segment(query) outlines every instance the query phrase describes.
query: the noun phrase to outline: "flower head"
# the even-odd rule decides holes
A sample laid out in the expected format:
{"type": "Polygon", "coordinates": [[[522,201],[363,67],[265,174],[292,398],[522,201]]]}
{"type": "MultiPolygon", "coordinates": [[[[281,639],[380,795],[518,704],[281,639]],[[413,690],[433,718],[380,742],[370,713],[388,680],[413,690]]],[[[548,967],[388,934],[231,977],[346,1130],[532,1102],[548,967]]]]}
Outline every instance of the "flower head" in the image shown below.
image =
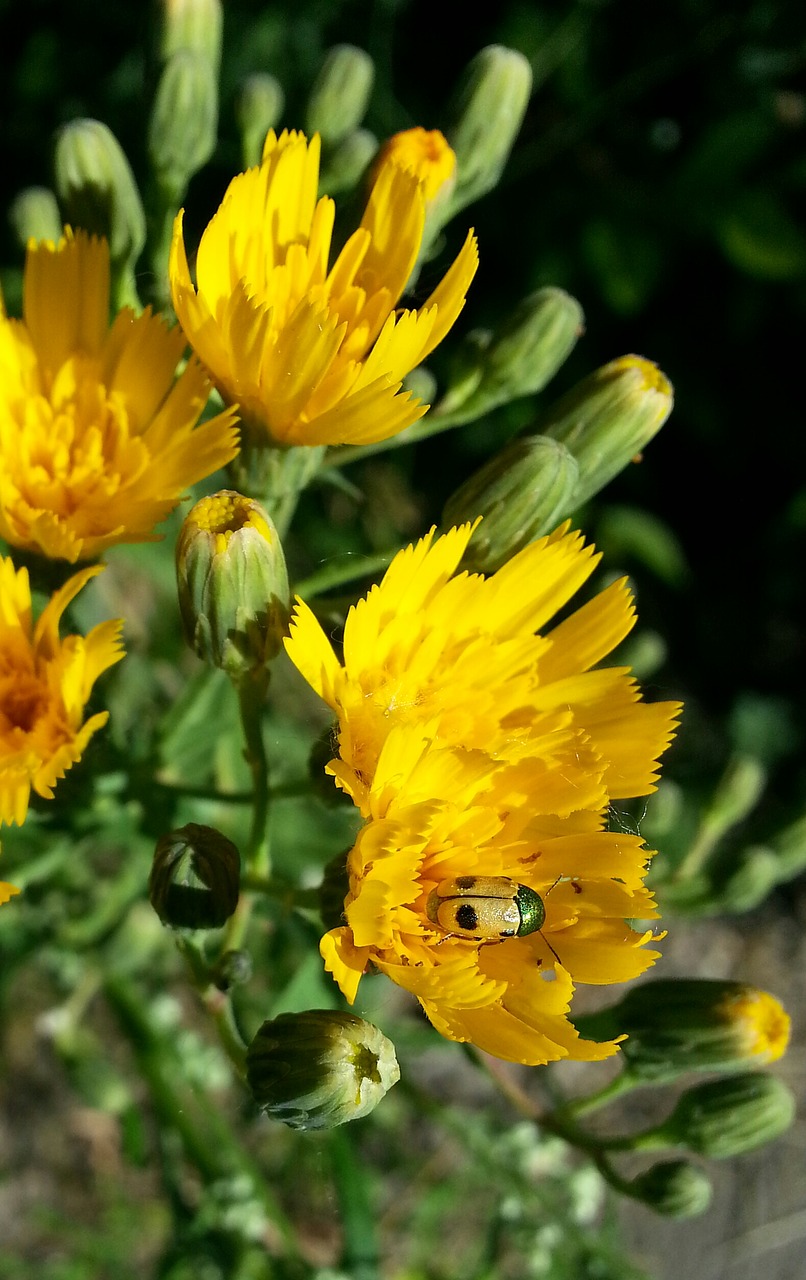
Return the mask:
{"type": "Polygon", "coordinates": [[[139,315],[124,307],[109,326],[109,251],[106,241],[69,231],[57,245],[46,241],[30,245],[25,269],[23,322],[0,317],[0,533],[11,545],[72,562],[96,557],[112,544],[152,540],[154,526],[176,506],[186,488],[224,465],[237,453],[237,433],[232,409],[196,428],[209,394],[209,382],[194,359],[176,381],[173,375],[184,348],[184,337],[147,310],[139,315]]]}
{"type": "Polygon", "coordinates": [[[326,965],[351,1001],[369,964],[417,996],[435,1027],[449,1038],[471,1042],[499,1057],[536,1064],[568,1056],[592,1060],[615,1053],[618,1041],[583,1041],[567,1018],[575,983],[620,983],[641,974],[656,958],[649,931],[634,931],[625,921],[658,915],[644,881],[650,854],[638,836],[604,830],[610,801],[653,791],[657,757],[671,739],[678,704],[644,704],[626,669],[592,669],[632,627],[633,608],[624,582],[615,583],[548,632],[540,630],[585,581],[597,560],[566,527],[528,547],[490,578],[454,573],[473,528],[466,525],[433,542],[433,534],[397,555],[382,582],[347,616],[342,666],[308,609],[299,603],[286,649],[304,676],[339,715],[339,757],[327,767],[367,819],[347,860],[349,883],[342,924],[327,933],[320,944],[326,965]]]}
{"type": "Polygon", "coordinates": [[[281,445],[363,444],[391,437],[420,418],[427,408],[401,390],[402,378],[434,349],[456,320],[477,265],[476,243],[472,233],[440,284],[419,310],[394,311],[417,258],[424,229],[425,197],[418,177],[392,162],[380,168],[361,223],[328,268],[335,213],[333,199],[317,199],[320,139],[285,130],[279,137],[269,131],[261,165],[235,177],[201,238],[196,261],[197,288],[192,284],[179,212],[169,261],[173,304],[186,335],[227,402],[238,402],[240,413],[255,435],[281,445]]]}
{"type": "Polygon", "coordinates": [[[107,721],[108,712],[99,712],[83,722],[84,708],[97,677],[123,657],[119,620],[99,624],[85,637],[74,635],[59,639],[59,623],[63,612],[88,580],[102,571],[100,566],[88,568],[71,577],[49,602],[34,626],[32,621],[31,598],[27,569],[16,570],[9,558],[0,559],[0,822],[22,824],[27,812],[31,789],[44,798],[52,798],[54,785],[82,755],[90,738],[107,721]]]}
{"type": "Polygon", "coordinates": [[[421,127],[416,127],[398,133],[389,138],[382,148],[375,169],[379,170],[386,163],[392,162],[416,175],[423,184],[426,201],[430,202],[447,189],[449,195],[455,183],[456,156],[442,133],[438,130],[426,130],[421,127]]]}

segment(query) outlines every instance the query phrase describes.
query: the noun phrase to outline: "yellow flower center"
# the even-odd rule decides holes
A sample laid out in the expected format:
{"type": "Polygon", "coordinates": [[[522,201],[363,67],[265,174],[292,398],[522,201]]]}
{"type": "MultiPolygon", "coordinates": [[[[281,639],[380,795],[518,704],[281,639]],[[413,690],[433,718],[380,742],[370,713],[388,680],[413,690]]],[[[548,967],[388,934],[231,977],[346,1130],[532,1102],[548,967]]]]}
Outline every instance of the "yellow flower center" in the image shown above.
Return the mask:
{"type": "Polygon", "coordinates": [[[670,397],[673,392],[671,384],[658,366],[651,361],[636,355],[627,355],[613,361],[611,367],[616,375],[623,370],[636,369],[641,376],[641,380],[637,389],[641,392],[655,391],[665,397],[670,397]]]}
{"type": "Polygon", "coordinates": [[[49,396],[32,393],[10,408],[17,430],[10,433],[4,461],[10,488],[7,499],[9,513],[27,521],[38,512],[71,519],[75,530],[86,536],[99,529],[106,531],[107,521],[97,519],[120,490],[143,473],[150,455],[140,439],[130,437],[127,407],[118,393],[108,392],[100,380],[98,362],[81,354],[68,358],[54,377],[49,396]]]}
{"type": "Polygon", "coordinates": [[[789,1042],[790,1030],[790,1019],[780,1002],[768,992],[750,988],[745,994],[728,999],[723,1011],[730,1022],[740,1026],[746,1038],[746,1049],[748,1056],[756,1057],[766,1062],[773,1062],[783,1055],[789,1042]]]}
{"type": "Polygon", "coordinates": [[[215,554],[223,554],[226,550],[232,535],[245,528],[252,528],[268,542],[272,542],[272,534],[255,502],[232,490],[222,490],[199,501],[194,508],[191,517],[193,523],[200,532],[207,532],[215,536],[215,554]]]}

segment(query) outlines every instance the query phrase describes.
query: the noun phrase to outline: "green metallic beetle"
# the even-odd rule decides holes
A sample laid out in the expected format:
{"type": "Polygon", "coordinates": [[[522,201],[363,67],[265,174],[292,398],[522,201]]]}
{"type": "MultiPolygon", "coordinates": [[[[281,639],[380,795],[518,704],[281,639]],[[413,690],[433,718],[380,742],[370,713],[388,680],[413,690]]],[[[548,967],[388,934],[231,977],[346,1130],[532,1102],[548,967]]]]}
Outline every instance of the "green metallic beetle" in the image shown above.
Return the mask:
{"type": "Polygon", "coordinates": [[[450,935],[482,942],[499,941],[512,937],[522,937],[540,930],[545,920],[545,907],[542,899],[534,890],[505,876],[461,876],[443,881],[430,893],[426,906],[427,919],[450,935]]]}

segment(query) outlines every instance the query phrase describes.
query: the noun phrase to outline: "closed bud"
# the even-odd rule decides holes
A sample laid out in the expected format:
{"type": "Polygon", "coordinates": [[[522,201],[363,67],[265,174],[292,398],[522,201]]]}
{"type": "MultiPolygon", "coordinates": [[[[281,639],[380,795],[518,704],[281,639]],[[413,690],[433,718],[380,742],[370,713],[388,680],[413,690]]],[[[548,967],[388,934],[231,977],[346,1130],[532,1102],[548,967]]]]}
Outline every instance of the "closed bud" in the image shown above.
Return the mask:
{"type": "Polygon", "coordinates": [[[483,517],[468,545],[463,565],[471,570],[492,573],[523,547],[553,529],[566,512],[577,480],[578,469],[575,460],[563,445],[553,440],[537,436],[514,440],[465,482],[447,501],[442,518],[444,527],[454,526],[483,517]]]}
{"type": "Polygon", "coordinates": [[[30,240],[46,240],[57,244],[63,233],[62,221],[55,195],[48,187],[34,186],[22,190],[13,200],[9,213],[9,219],[19,246],[25,250],[30,240]]]}
{"type": "Polygon", "coordinates": [[[241,136],[244,167],[248,168],[260,164],[264,142],[267,132],[279,122],[284,106],[284,93],[280,83],[273,75],[258,72],[250,75],[243,80],[235,102],[236,117],[241,136]]]}
{"type": "Polygon", "coordinates": [[[102,122],[87,118],[74,120],[61,128],[56,139],[54,169],[56,191],[67,223],[104,237],[109,241],[112,269],[132,269],[144,246],[146,237],[146,221],[142,203],[131,167],[112,131],[102,122]]]}
{"type": "Polygon", "coordinates": [[[366,112],[374,81],[374,65],[372,59],[364,50],[348,44],[340,44],[331,48],[327,53],[322,67],[309,96],[306,117],[306,131],[309,136],[319,132],[325,148],[336,146],[361,123],[366,112]]]}
{"type": "Polygon", "coordinates": [[[717,1159],[730,1158],[756,1148],[780,1136],[791,1126],[795,1113],[795,1101],[791,1091],[783,1082],[769,1074],[761,1072],[727,1077],[695,1087],[681,1095],[671,1116],[654,1133],[668,1144],[682,1145],[701,1155],[717,1159]]]}
{"type": "Polygon", "coordinates": [[[271,518],[260,504],[229,489],[199,500],[186,517],[177,543],[176,558],[179,604],[187,641],[203,660],[226,671],[234,680],[258,671],[278,653],[287,630],[290,602],[288,578],[282,545],[271,518]]]}
{"type": "Polygon", "coordinates": [[[215,69],[206,58],[188,49],[180,49],[171,56],[162,69],[152,107],[148,133],[148,152],[156,180],[169,202],[178,203],[184,195],[190,180],[209,160],[216,146],[218,114],[218,89],[215,69]]]}
{"type": "Polygon", "coordinates": [[[630,354],[613,361],[594,372],[547,409],[536,425],[537,430],[564,444],[576,458],[579,468],[579,480],[574,496],[574,506],[578,507],[599,491],[641,453],[669,416],[673,403],[672,387],[662,372],[652,362],[630,354]]]}
{"type": "Polygon", "coordinates": [[[192,823],[161,836],[156,846],[149,882],[149,899],[161,921],[171,927],[189,929],[208,929],[221,927],[234,912],[239,899],[240,857],[237,847],[214,828],[192,823]]]}
{"type": "Polygon", "coordinates": [[[468,65],[449,111],[451,125],[446,132],[457,159],[457,182],[451,203],[452,214],[489,191],[498,183],[521,125],[532,90],[532,74],[528,59],[520,52],[498,45],[491,45],[481,50],[468,65]]]}
{"type": "Polygon", "coordinates": [[[697,1216],[705,1212],[709,1206],[712,1195],[712,1185],[706,1174],[685,1160],[659,1162],[632,1180],[628,1185],[628,1194],[663,1216],[680,1219],[697,1216]]]}
{"type": "Polygon", "coordinates": [[[744,1066],[768,1064],[782,1057],[788,1044],[791,1020],[775,996],[740,982],[701,979],[658,979],[642,983],[628,991],[617,1005],[574,1021],[581,1034],[600,1040],[627,1033],[621,1048],[631,1078],[652,1081],[670,1080],[693,1070],[728,1070],[744,1066]]]}
{"type": "Polygon", "coordinates": [[[330,195],[345,191],[350,191],[357,186],[373,160],[378,150],[378,141],[375,135],[368,130],[361,128],[353,131],[349,134],[323,158],[320,174],[320,190],[330,195]]]}
{"type": "Polygon", "coordinates": [[[393,1045],[377,1028],[353,1014],[330,1010],[316,1010],[302,1013],[286,1013],[264,1023],[249,1046],[246,1057],[247,1079],[255,1101],[267,1114],[297,1130],[329,1129],[370,1113],[400,1077],[393,1045]]]}
{"type": "Polygon", "coordinates": [[[546,286],[522,300],[504,326],[494,334],[491,343],[483,354],[482,374],[475,397],[484,410],[513,399],[537,393],[548,383],[570,354],[584,328],[584,316],[580,304],[562,289],[546,286]]]}
{"type": "Polygon", "coordinates": [[[221,58],[223,13],[222,0],[160,0],[159,47],[158,52],[161,61],[166,62],[176,53],[183,50],[191,51],[201,56],[217,71],[221,58]]]}

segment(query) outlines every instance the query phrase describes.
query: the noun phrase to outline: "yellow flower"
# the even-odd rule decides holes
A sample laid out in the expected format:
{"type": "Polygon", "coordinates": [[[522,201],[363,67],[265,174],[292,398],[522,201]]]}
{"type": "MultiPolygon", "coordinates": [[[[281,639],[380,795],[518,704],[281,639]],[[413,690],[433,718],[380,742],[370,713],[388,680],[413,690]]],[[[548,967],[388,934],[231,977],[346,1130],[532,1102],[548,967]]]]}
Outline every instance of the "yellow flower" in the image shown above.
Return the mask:
{"type": "Polygon", "coordinates": [[[286,650],[303,675],[339,716],[339,757],[327,767],[368,820],[348,858],[349,885],[342,924],[323,937],[321,949],[327,966],[351,1002],[369,963],[417,996],[438,1031],[513,1061],[540,1063],[563,1057],[598,1058],[615,1053],[618,1041],[582,1042],[567,1018],[574,983],[615,983],[635,978],[658,954],[645,948],[651,933],[633,931],[625,922],[658,914],[643,881],[650,856],[639,837],[603,830],[611,801],[653,791],[658,757],[673,736],[678,703],[644,704],[627,668],[593,669],[631,629],[635,614],[624,580],[613,584],[548,632],[540,630],[586,581],[598,560],[567,525],[526,548],[489,578],[455,572],[474,526],[464,525],[433,541],[433,533],[397,555],[381,583],[347,615],[342,665],[309,609],[298,601],[286,650]],[[523,889],[541,904],[530,924],[505,937],[485,922],[478,933],[452,933],[438,909],[443,897],[462,897],[449,883],[463,877],[493,878],[495,890],[519,903],[523,889]]]}
{"type": "Polygon", "coordinates": [[[392,162],[383,166],[372,188],[362,222],[327,269],[336,208],[331,198],[316,199],[320,149],[317,135],[309,143],[301,133],[269,131],[261,165],[235,177],[201,239],[196,260],[197,290],[192,283],[183,239],[181,211],[176,220],[169,267],[174,308],[188,339],[227,402],[238,402],[240,415],[258,437],[280,445],[363,444],[389,438],[420,418],[428,407],[400,391],[403,377],[430,354],[456,320],[477,265],[477,245],[472,233],[439,285],[419,310],[394,311],[416,260],[424,229],[425,199],[418,177],[392,162]]]}
{"type": "Polygon", "coordinates": [[[186,488],[225,464],[237,454],[237,433],[232,409],[194,430],[209,395],[209,382],[194,359],[176,382],[173,376],[185,344],[180,330],[169,331],[160,317],[123,308],[109,328],[109,251],[106,241],[70,231],[57,245],[47,241],[29,246],[24,279],[24,321],[0,317],[0,534],[12,545],[71,562],[96,557],[112,544],[152,540],[154,526],[176,506],[186,488]]]}
{"type": "Polygon", "coordinates": [[[602,830],[603,813],[583,806],[596,788],[585,785],[590,755],[575,763],[570,739],[559,749],[547,740],[535,755],[516,764],[499,764],[483,752],[438,747],[414,725],[392,729],[383,747],[368,798],[369,817],[348,857],[349,890],[344,905],[345,924],[329,931],[320,942],[324,961],[348,1000],[353,1003],[362,974],[372,965],[417,997],[436,1030],[450,1039],[470,1042],[498,1057],[534,1065],[563,1058],[598,1060],[617,1052],[618,1040],[583,1041],[567,1017],[575,982],[603,984],[631,980],[652,964],[659,953],[646,947],[653,933],[633,931],[625,922],[628,918],[653,919],[658,911],[643,883],[650,854],[637,836],[602,830]],[[538,894],[546,913],[540,927],[520,936],[461,937],[436,923],[429,907],[437,887],[461,877],[506,877],[513,894],[524,886],[538,894]]]}
{"type": "Polygon", "coordinates": [[[456,156],[442,133],[437,130],[425,130],[420,126],[394,134],[381,148],[375,167],[376,172],[386,163],[392,162],[404,169],[414,173],[422,183],[426,201],[430,203],[442,192],[451,192],[455,184],[456,166],[456,156]]]}
{"type": "Polygon", "coordinates": [[[339,758],[327,767],[365,814],[367,792],[389,729],[401,723],[433,723],[436,744],[482,749],[498,759],[515,759],[533,750],[532,739],[560,742],[559,734],[571,735],[595,762],[596,806],[654,791],[657,758],[670,742],[679,707],[678,703],[645,704],[628,668],[593,669],[630,631],[636,616],[625,578],[614,583],[551,630],[541,630],[587,580],[600,559],[567,524],[522,550],[489,578],[463,572],[453,577],[474,527],[466,524],[433,541],[433,532],[397,555],[383,578],[348,614],[344,631],[342,665],[308,607],[298,601],[286,645],[290,657],[311,686],[339,716],[339,758]]]}
{"type": "Polygon", "coordinates": [[[58,631],[62,613],[88,580],[102,571],[102,566],[89,567],[70,578],[50,600],[34,626],[32,621],[31,598],[27,569],[16,570],[8,557],[0,560],[0,824],[24,823],[32,789],[43,798],[52,798],[54,785],[81,757],[91,736],[106,723],[108,712],[99,712],[82,723],[84,708],[96,678],[123,657],[119,621],[107,621],[96,626],[86,637],[71,635],[61,641],[58,631]]]}

